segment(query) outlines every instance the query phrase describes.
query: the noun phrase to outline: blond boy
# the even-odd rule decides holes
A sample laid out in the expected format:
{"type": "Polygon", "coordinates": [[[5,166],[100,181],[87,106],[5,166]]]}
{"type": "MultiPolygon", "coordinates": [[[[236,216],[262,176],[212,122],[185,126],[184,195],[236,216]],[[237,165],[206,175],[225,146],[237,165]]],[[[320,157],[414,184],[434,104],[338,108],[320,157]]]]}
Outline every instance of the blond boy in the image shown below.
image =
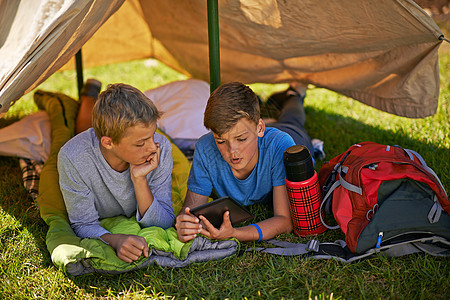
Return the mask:
{"type": "Polygon", "coordinates": [[[172,151],[170,142],[163,136],[155,133],[157,120],[161,116],[156,107],[142,92],[131,86],[124,84],[113,84],[100,94],[93,108],[92,127],[75,136],[62,147],[58,156],[59,181],[71,225],[76,235],[82,238],[93,238],[100,239],[114,248],[119,258],[127,262],[136,261],[141,255],[148,256],[149,248],[144,238],[135,235],[113,234],[100,226],[100,219],[122,215],[128,217],[135,215],[142,227],[155,226],[166,228],[173,226],[174,218],[171,193],[172,151]]]}

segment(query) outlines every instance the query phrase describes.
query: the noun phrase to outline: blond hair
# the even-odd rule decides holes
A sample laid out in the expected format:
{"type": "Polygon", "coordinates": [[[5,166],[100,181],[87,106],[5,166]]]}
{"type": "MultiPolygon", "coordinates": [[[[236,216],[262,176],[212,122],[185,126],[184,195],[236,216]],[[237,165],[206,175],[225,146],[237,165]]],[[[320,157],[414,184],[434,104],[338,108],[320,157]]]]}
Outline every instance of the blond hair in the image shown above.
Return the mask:
{"type": "Polygon", "coordinates": [[[119,83],[117,84],[110,84],[99,96],[93,108],[93,128],[98,139],[104,136],[110,137],[114,143],[119,143],[123,136],[126,129],[137,125],[141,123],[147,125],[155,123],[160,118],[161,114],[152,101],[136,88],[126,84],[119,83]]]}

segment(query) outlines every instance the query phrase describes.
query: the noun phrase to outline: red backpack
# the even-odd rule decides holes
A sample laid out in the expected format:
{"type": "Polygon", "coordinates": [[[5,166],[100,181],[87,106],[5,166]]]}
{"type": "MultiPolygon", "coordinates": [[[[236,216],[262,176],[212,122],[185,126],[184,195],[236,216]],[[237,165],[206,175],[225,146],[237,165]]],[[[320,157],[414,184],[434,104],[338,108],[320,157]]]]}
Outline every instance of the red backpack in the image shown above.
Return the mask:
{"type": "Polygon", "coordinates": [[[378,248],[383,243],[388,245],[390,240],[408,236],[427,235],[440,236],[450,240],[450,202],[444,189],[439,179],[433,170],[427,166],[421,156],[416,152],[396,146],[381,145],[373,142],[364,142],[354,145],[344,152],[323,165],[319,172],[319,183],[323,190],[324,199],[321,206],[328,212],[332,212],[338,226],[330,227],[322,221],[328,228],[335,228],[340,227],[345,235],[345,242],[352,253],[362,253],[372,248],[378,248]]]}

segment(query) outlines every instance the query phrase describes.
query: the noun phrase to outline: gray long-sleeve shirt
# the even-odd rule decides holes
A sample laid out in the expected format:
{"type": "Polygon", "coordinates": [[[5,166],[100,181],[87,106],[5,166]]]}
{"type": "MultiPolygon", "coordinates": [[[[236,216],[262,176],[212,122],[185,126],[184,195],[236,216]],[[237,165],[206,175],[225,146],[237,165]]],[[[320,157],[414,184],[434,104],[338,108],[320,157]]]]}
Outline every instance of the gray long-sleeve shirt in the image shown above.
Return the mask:
{"type": "Polygon", "coordinates": [[[61,149],[58,155],[58,162],[59,182],[71,225],[76,235],[82,238],[95,238],[110,232],[100,226],[100,219],[122,215],[129,217],[135,214],[138,221],[143,227],[158,226],[165,229],[173,226],[175,217],[172,205],[172,182],[171,175],[173,164],[171,143],[162,135],[155,133],[154,141],[160,143],[161,151],[159,166],[147,175],[147,182],[155,199],[142,218],[139,213],[133,184],[131,180],[129,168],[123,172],[118,172],[111,168],[101,153],[98,140],[92,128],[79,134],[67,142],[61,149]]]}

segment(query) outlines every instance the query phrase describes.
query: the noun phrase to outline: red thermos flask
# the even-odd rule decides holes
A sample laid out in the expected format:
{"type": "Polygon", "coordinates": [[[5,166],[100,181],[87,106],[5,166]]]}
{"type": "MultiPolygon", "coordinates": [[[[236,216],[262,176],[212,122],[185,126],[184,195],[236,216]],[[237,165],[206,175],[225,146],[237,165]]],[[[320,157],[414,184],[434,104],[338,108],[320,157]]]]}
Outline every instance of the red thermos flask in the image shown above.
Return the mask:
{"type": "Polygon", "coordinates": [[[319,186],[317,173],[314,169],[311,155],[309,151],[305,146],[299,145],[288,147],[283,155],[283,161],[286,172],[286,176],[285,180],[288,194],[293,224],[295,234],[303,237],[323,233],[327,228],[321,223],[320,214],[322,213],[323,220],[325,218],[324,214],[320,210],[320,206],[322,199],[321,190],[319,186]]]}

